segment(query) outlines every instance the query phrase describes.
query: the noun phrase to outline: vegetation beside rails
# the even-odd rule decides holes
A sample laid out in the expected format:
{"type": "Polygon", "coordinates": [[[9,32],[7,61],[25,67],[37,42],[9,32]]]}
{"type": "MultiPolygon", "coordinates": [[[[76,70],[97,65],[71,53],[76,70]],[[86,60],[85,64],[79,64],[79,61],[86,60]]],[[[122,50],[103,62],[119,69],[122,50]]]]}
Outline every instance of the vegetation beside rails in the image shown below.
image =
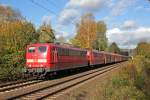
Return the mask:
{"type": "Polygon", "coordinates": [[[15,53],[11,54],[8,54],[1,56],[0,61],[1,61],[0,66],[1,66],[0,69],[0,82],[9,81],[11,81],[16,80],[21,78],[22,70],[23,67],[25,62],[25,58],[23,57],[21,57],[25,54],[21,52],[22,53],[13,54],[15,53]]]}
{"type": "Polygon", "coordinates": [[[136,49],[136,54],[133,59],[129,61],[127,65],[123,66],[116,75],[112,76],[113,78],[109,79],[111,80],[107,82],[106,83],[103,87],[104,88],[100,88],[99,93],[99,94],[96,99],[99,100],[150,100],[150,44],[146,43],[139,43],[139,44],[136,49]]]}
{"type": "Polygon", "coordinates": [[[50,24],[51,23],[47,24],[43,22],[41,26],[37,29],[35,28],[34,24],[33,24],[25,19],[26,18],[22,16],[21,13],[9,6],[5,6],[1,4],[0,5],[0,46],[0,82],[18,80],[16,79],[20,79],[22,71],[25,65],[25,51],[27,44],[39,42],[52,42],[56,39],[55,38],[54,32],[50,24]]]}

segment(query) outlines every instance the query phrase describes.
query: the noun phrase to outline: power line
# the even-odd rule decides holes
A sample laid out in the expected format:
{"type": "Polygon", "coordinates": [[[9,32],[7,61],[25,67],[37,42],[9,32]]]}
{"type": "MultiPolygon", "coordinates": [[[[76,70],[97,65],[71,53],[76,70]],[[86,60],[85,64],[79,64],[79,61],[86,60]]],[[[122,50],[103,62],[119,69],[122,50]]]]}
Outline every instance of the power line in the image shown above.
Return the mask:
{"type": "Polygon", "coordinates": [[[45,0],[48,2],[54,5],[52,6],[56,8],[59,7],[53,2],[49,0],[45,0]]]}
{"type": "MultiPolygon", "coordinates": [[[[60,16],[53,11],[45,7],[37,2],[34,1],[34,0],[30,0],[28,1],[32,1],[30,2],[41,8],[47,11],[47,12],[51,12],[52,13],[57,17],[60,16]]],[[[69,23],[74,24],[75,24],[77,23],[73,20],[69,23]]]]}
{"type": "MultiPolygon", "coordinates": [[[[60,16],[56,14],[56,13],[49,9],[38,3],[33,0],[31,0],[32,3],[38,6],[47,11],[52,13],[57,16],[60,16]]],[[[69,23],[76,24],[74,20],[73,20],[69,23]]],[[[84,29],[88,31],[90,29],[88,29],[84,27],[84,29]]]]}
{"type": "Polygon", "coordinates": [[[58,16],[56,13],[49,9],[38,3],[33,0],[28,0],[30,1],[34,4],[47,11],[52,13],[57,16],[58,16]]]}
{"type": "MultiPolygon", "coordinates": [[[[34,1],[34,0],[30,0],[28,1],[32,1],[30,2],[41,8],[47,11],[47,12],[51,12],[52,13],[57,17],[60,16],[53,11],[45,7],[37,2],[34,1]]],[[[72,21],[71,22],[72,24],[76,24],[72,21]]]]}
{"type": "MultiPolygon", "coordinates": [[[[57,16],[55,17],[60,16],[53,11],[49,9],[38,3],[33,0],[28,0],[32,2],[30,3],[32,3],[45,10],[54,14],[55,15],[57,16]]],[[[69,23],[74,24],[75,24],[77,23],[73,20],[69,23]]],[[[84,27],[85,30],[89,30],[87,29],[84,27]]]]}

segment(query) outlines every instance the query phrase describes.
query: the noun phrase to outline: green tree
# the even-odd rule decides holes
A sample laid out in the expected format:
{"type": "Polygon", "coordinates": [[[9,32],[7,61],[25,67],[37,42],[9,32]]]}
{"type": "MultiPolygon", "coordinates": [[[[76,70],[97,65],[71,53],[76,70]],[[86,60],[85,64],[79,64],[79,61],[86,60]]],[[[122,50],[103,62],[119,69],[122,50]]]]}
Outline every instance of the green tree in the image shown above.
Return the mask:
{"type": "Polygon", "coordinates": [[[41,43],[48,42],[54,42],[55,38],[54,32],[50,24],[43,23],[42,26],[40,26],[39,30],[38,28],[39,38],[39,42],[43,42],[41,43]]]}
{"type": "Polygon", "coordinates": [[[102,21],[98,21],[100,22],[97,22],[97,31],[95,43],[93,47],[98,50],[101,51],[99,50],[104,51],[107,49],[107,45],[108,41],[106,35],[107,28],[106,24],[102,21]]]}
{"type": "Polygon", "coordinates": [[[114,41],[109,47],[109,51],[113,53],[120,53],[120,49],[114,41]]]}

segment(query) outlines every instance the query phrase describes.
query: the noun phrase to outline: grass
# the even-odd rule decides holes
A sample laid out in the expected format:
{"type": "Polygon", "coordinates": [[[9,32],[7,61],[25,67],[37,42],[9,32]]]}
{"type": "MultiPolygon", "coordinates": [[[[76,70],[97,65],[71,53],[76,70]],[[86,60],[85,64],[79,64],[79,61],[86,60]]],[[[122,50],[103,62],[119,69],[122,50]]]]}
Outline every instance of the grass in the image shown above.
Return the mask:
{"type": "Polygon", "coordinates": [[[142,57],[137,56],[139,57],[135,57],[135,59],[130,61],[129,62],[128,64],[122,67],[118,74],[114,75],[111,80],[107,82],[101,90],[100,88],[100,93],[98,99],[93,99],[96,100],[150,100],[150,65],[149,60],[146,59],[142,57]]]}

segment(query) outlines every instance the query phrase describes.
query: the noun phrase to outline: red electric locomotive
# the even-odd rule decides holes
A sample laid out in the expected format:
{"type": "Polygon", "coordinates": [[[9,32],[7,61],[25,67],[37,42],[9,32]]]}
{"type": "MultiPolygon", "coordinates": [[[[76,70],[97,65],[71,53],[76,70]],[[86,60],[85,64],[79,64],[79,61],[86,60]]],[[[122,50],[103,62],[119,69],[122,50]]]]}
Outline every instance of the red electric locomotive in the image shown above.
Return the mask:
{"type": "Polygon", "coordinates": [[[66,46],[58,45],[51,43],[38,43],[36,44],[31,44],[27,46],[26,55],[26,62],[27,72],[32,73],[37,72],[35,73],[41,74],[45,74],[49,72],[54,72],[62,70],[75,68],[80,67],[87,66],[88,64],[87,55],[87,51],[83,49],[71,47],[66,46]]]}
{"type": "Polygon", "coordinates": [[[26,53],[26,64],[27,72],[33,74],[37,74],[38,76],[43,75],[49,75],[50,73],[54,74],[53,73],[64,70],[77,68],[87,66],[93,66],[99,64],[105,64],[114,63],[126,60],[128,59],[128,57],[117,54],[105,52],[101,52],[94,50],[87,50],[73,47],[73,46],[64,45],[60,45],[51,43],[38,43],[34,44],[31,44],[27,46],[26,53]]]}

